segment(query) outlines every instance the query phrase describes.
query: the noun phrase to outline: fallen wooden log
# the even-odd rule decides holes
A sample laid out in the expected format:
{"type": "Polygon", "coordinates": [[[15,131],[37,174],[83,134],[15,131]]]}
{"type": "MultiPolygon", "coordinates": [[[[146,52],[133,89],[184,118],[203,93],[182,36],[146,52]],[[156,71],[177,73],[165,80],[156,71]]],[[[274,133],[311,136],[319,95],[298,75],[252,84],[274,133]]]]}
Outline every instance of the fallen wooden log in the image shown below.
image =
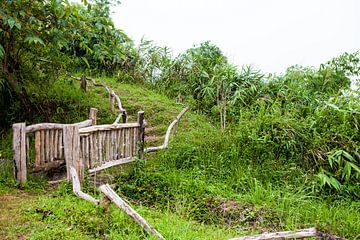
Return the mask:
{"type": "Polygon", "coordinates": [[[316,228],[306,228],[308,229],[303,229],[296,231],[289,231],[270,233],[266,233],[258,235],[252,236],[247,236],[236,238],[229,239],[232,240],[270,240],[295,239],[300,239],[317,236],[317,232],[316,228]]]}
{"type": "Polygon", "coordinates": [[[97,200],[91,196],[81,191],[81,187],[78,175],[74,167],[70,166],[70,172],[72,180],[73,186],[73,191],[76,196],[78,196],[78,197],[91,202],[95,204],[95,205],[99,205],[99,200],[97,200]]]}
{"type": "Polygon", "coordinates": [[[55,161],[44,163],[43,163],[40,165],[35,165],[31,170],[32,173],[37,173],[43,171],[47,172],[50,171],[51,171],[65,165],[65,160],[53,160],[55,161]]]}
{"type": "Polygon", "coordinates": [[[169,126],[166,133],[164,141],[164,144],[160,146],[154,147],[149,147],[145,149],[145,152],[154,152],[159,150],[166,149],[168,148],[169,140],[172,128],[179,123],[180,120],[183,115],[187,112],[189,108],[187,107],[183,109],[176,118],[169,126]]]}
{"type": "Polygon", "coordinates": [[[148,233],[156,237],[159,239],[163,240],[164,238],[160,233],[156,231],[154,227],[152,226],[141,216],[128,204],[116,194],[110,186],[110,185],[106,184],[101,186],[99,188],[104,195],[111,201],[128,215],[137,223],[148,233]]]}

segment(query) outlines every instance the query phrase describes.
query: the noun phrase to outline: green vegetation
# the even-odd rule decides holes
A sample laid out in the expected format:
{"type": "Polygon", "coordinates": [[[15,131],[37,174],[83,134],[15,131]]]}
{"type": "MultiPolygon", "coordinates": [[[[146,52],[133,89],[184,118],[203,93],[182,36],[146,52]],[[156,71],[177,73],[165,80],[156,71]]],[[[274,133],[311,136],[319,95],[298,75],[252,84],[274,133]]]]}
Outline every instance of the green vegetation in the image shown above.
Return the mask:
{"type": "MultiPolygon", "coordinates": [[[[359,91],[351,86],[357,83],[360,72],[359,52],[343,54],[316,68],[290,67],[284,74],[276,75],[265,74],[245,65],[240,69],[229,63],[219,48],[210,42],[203,43],[176,57],[171,56],[168,49],[156,46],[150,41],[143,40],[138,47],[120,30],[116,29],[109,17],[112,1],[98,0],[82,5],[71,4],[64,0],[50,1],[29,1],[13,0],[0,3],[0,93],[1,120],[0,131],[0,217],[5,220],[0,225],[0,238],[17,239],[24,236],[31,239],[142,239],[148,236],[125,215],[112,206],[109,211],[74,197],[68,184],[61,184],[54,189],[48,187],[42,175],[32,176],[26,186],[18,186],[12,176],[11,123],[24,121],[28,123],[47,122],[73,123],[86,119],[90,107],[99,108],[98,118],[99,124],[113,122],[117,114],[109,112],[108,97],[105,90],[88,85],[88,92],[81,91],[78,81],[71,81],[70,75],[92,75],[112,88],[119,96],[129,115],[129,121],[135,121],[137,111],[144,110],[149,129],[147,146],[160,145],[168,124],[186,104],[192,108],[181,121],[177,135],[171,139],[169,150],[146,155],[147,162],[139,161],[125,169],[121,168],[106,171],[117,192],[127,200],[168,239],[226,239],[237,236],[267,231],[288,230],[315,226],[323,231],[352,239],[360,238],[360,214],[359,91]]],[[[89,182],[85,182],[86,191],[99,198],[99,191],[89,182]]]]}

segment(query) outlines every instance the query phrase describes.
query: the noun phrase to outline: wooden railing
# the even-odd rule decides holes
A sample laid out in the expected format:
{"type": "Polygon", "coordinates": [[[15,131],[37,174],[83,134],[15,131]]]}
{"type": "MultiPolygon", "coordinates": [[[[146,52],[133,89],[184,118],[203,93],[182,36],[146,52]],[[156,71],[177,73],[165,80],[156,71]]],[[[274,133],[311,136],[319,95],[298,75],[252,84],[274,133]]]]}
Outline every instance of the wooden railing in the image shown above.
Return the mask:
{"type": "Polygon", "coordinates": [[[31,171],[39,171],[60,166],[66,163],[67,169],[67,176],[69,180],[71,179],[70,170],[70,166],[75,168],[81,181],[83,179],[85,170],[89,170],[89,173],[94,173],[109,167],[133,161],[135,156],[142,158],[144,153],[144,112],[138,112],[138,121],[134,123],[130,123],[106,125],[96,125],[96,109],[90,109],[90,119],[76,124],[67,124],[45,123],[37,124],[28,126],[24,123],[13,124],[14,135],[13,136],[13,143],[15,170],[15,177],[21,184],[27,181],[27,164],[30,160],[29,154],[31,147],[30,142],[34,144],[35,154],[35,160],[31,171]],[[30,134],[34,134],[34,141],[30,141],[30,134]]]}
{"type": "MultiPolygon", "coordinates": [[[[65,163],[64,138],[63,129],[67,124],[49,123],[43,123],[26,126],[25,122],[13,124],[13,147],[14,169],[15,177],[21,184],[27,181],[27,166],[30,161],[34,160],[31,171],[36,172],[59,166],[65,163]],[[30,159],[30,150],[35,149],[35,159],[30,159]]],[[[90,119],[71,125],[81,128],[90,126],[96,123],[96,115],[97,109],[93,108],[90,111],[90,119]]]]}
{"type": "Polygon", "coordinates": [[[113,166],[129,162],[137,155],[141,155],[143,150],[139,144],[143,145],[143,141],[142,136],[144,132],[144,126],[139,121],[143,116],[143,112],[139,112],[139,120],[135,123],[116,124],[108,125],[100,125],[79,129],[80,139],[80,157],[85,165],[85,169],[89,169],[89,173],[93,173],[100,170],[113,166]]]}

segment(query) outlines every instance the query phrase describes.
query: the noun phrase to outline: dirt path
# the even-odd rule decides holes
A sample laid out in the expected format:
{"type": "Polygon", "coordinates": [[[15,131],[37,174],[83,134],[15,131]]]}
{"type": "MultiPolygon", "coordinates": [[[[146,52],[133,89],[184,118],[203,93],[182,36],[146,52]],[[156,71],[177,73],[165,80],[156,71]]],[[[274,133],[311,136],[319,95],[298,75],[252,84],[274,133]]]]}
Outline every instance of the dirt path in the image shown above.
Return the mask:
{"type": "Polygon", "coordinates": [[[26,237],[22,234],[17,233],[16,228],[26,225],[27,222],[22,218],[20,211],[22,206],[31,201],[36,199],[38,197],[33,193],[31,193],[15,190],[9,193],[0,194],[0,239],[26,239],[26,237]]]}

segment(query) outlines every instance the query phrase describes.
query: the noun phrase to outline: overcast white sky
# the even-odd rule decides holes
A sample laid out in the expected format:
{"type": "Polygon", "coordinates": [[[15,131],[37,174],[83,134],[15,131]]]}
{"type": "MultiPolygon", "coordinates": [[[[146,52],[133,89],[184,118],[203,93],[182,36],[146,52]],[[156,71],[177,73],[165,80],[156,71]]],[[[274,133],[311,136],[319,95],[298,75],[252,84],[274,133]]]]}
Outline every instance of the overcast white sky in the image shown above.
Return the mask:
{"type": "Polygon", "coordinates": [[[220,47],[231,62],[238,65],[250,64],[267,72],[282,72],[289,66],[296,64],[316,66],[346,51],[360,50],[360,0],[217,0],[122,0],[122,4],[113,9],[113,19],[117,27],[123,30],[138,43],[143,36],[149,40],[153,40],[161,46],[168,46],[176,55],[208,39],[220,47]]]}

